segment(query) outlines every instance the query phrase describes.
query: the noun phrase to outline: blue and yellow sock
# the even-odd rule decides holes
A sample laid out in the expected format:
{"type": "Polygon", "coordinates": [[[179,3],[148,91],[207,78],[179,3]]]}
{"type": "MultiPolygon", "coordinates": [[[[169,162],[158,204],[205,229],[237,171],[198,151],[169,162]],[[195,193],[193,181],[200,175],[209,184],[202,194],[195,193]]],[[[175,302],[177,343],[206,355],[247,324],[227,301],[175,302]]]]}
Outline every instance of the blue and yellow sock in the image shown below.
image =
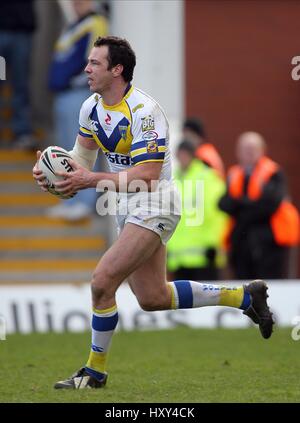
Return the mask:
{"type": "Polygon", "coordinates": [[[102,380],[106,367],[107,356],[112,336],[117,325],[118,321],[118,316],[117,307],[115,304],[113,307],[103,310],[93,309],[92,328],[92,345],[88,361],[86,365],[86,371],[99,380],[102,380]]]}
{"type": "Polygon", "coordinates": [[[171,292],[172,300],[171,309],[196,308],[206,306],[211,306],[220,305],[238,308],[244,310],[248,308],[251,302],[250,294],[244,291],[243,286],[239,287],[230,287],[218,285],[200,283],[187,280],[180,280],[172,282],[168,282],[168,285],[171,292]]]}

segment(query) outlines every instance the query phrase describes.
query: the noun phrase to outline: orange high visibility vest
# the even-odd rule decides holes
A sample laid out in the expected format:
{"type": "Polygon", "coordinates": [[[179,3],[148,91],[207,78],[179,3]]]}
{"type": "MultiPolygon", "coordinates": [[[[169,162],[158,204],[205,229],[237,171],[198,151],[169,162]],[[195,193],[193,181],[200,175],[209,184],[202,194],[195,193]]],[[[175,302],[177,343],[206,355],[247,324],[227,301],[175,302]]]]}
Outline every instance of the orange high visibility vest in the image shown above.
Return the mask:
{"type": "Polygon", "coordinates": [[[202,144],[196,149],[195,156],[199,159],[205,162],[214,169],[216,170],[220,177],[224,179],[225,176],[224,167],[222,160],[219,154],[213,144],[209,143],[206,143],[202,144]]]}
{"type": "MultiPolygon", "coordinates": [[[[298,211],[292,203],[285,199],[283,199],[279,206],[270,218],[270,224],[276,244],[283,246],[294,246],[299,244],[300,238],[300,220],[298,211]]],[[[247,189],[247,197],[253,201],[259,200],[261,196],[265,184],[269,181],[273,174],[279,170],[279,165],[264,155],[258,162],[254,169],[254,170],[250,177],[247,189]]],[[[243,168],[238,165],[234,165],[229,169],[228,176],[228,190],[230,195],[234,198],[239,198],[243,195],[243,191],[245,174],[243,168]]],[[[228,243],[229,237],[234,227],[234,221],[232,218],[226,233],[227,245],[228,243]]]]}

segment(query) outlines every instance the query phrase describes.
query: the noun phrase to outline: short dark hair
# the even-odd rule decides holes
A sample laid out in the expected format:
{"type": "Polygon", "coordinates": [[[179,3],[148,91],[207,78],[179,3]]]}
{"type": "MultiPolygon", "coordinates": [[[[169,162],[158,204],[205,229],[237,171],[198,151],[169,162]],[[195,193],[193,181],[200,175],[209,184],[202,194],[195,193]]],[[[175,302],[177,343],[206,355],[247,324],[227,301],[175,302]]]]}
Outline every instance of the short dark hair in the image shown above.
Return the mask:
{"type": "Polygon", "coordinates": [[[194,156],[195,152],[195,148],[193,144],[188,140],[185,139],[181,141],[177,148],[177,151],[184,151],[188,152],[191,156],[194,156]]]}
{"type": "Polygon", "coordinates": [[[206,133],[204,125],[202,121],[198,118],[188,118],[184,121],[183,128],[184,129],[188,129],[190,130],[199,136],[203,138],[206,138],[206,133]]]}
{"type": "Polygon", "coordinates": [[[136,63],[136,58],[135,54],[127,40],[118,37],[112,36],[105,37],[98,37],[94,44],[94,47],[108,46],[108,54],[109,70],[121,63],[123,67],[122,75],[125,82],[130,82],[133,77],[133,73],[136,63]]]}

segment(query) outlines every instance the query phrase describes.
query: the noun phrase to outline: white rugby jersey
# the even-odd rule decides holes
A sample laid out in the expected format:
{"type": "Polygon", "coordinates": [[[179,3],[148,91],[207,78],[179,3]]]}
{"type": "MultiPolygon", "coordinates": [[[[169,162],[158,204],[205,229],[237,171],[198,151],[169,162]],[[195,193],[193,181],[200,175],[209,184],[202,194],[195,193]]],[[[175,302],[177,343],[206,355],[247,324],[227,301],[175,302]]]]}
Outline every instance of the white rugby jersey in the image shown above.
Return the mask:
{"type": "Polygon", "coordinates": [[[84,102],[81,108],[79,120],[80,129],[79,134],[88,139],[94,139],[102,150],[106,157],[109,165],[110,171],[115,173],[142,163],[155,162],[163,162],[161,173],[159,179],[170,181],[172,178],[170,153],[169,150],[169,127],[167,119],[164,112],[155,100],[140,90],[130,85],[129,85],[121,102],[115,105],[111,106],[104,104],[103,100],[99,94],[93,94],[84,102]]]}

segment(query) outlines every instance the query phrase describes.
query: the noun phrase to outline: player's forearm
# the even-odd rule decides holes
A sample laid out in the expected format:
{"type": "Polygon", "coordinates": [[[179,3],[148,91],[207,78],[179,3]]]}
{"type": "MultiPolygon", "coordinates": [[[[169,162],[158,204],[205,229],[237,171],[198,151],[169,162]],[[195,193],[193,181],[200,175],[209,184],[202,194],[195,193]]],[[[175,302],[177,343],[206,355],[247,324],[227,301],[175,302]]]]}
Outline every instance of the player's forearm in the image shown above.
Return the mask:
{"type": "Polygon", "coordinates": [[[83,137],[78,135],[72,150],[69,153],[74,161],[78,163],[86,169],[91,170],[94,168],[97,159],[98,153],[98,147],[94,140],[88,140],[83,137]]]}
{"type": "Polygon", "coordinates": [[[109,181],[113,183],[117,186],[118,186],[118,177],[119,173],[101,172],[91,172],[91,177],[89,181],[89,187],[91,187],[95,188],[100,185],[97,184],[105,184],[106,181],[109,181]]]}

